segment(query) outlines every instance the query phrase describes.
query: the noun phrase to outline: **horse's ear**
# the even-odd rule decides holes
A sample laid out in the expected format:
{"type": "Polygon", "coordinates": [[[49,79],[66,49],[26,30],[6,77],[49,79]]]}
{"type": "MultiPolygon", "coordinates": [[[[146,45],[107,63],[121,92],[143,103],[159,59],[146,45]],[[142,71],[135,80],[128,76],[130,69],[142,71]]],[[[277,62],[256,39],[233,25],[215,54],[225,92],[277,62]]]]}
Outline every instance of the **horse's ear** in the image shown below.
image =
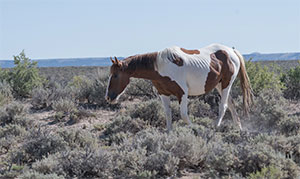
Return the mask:
{"type": "Polygon", "coordinates": [[[110,58],[113,64],[117,63],[112,59],[112,58],[111,56],[110,58]]]}
{"type": "Polygon", "coordinates": [[[116,64],[120,67],[122,66],[122,63],[115,57],[114,56],[116,64]]]}

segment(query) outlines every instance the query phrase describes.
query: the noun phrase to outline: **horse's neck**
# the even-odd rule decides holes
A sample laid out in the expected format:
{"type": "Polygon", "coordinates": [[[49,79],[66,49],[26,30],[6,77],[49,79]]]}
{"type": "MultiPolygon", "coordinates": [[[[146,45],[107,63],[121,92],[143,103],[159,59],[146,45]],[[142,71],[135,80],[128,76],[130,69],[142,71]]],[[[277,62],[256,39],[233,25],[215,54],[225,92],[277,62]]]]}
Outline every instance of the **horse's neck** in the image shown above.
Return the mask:
{"type": "Polygon", "coordinates": [[[157,52],[153,52],[155,53],[150,53],[141,55],[137,55],[129,58],[125,60],[126,67],[126,71],[128,71],[131,77],[147,79],[152,80],[155,78],[155,65],[157,56],[157,52]]]}

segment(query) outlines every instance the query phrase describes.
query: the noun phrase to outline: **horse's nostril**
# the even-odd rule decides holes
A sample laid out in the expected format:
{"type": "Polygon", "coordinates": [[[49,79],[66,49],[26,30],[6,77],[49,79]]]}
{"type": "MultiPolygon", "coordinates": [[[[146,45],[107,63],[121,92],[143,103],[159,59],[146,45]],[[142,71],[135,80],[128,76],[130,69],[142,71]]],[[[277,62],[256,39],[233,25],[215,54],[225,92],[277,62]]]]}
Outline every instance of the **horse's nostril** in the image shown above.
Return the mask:
{"type": "Polygon", "coordinates": [[[107,101],[109,101],[109,97],[107,96],[105,97],[107,101]]]}

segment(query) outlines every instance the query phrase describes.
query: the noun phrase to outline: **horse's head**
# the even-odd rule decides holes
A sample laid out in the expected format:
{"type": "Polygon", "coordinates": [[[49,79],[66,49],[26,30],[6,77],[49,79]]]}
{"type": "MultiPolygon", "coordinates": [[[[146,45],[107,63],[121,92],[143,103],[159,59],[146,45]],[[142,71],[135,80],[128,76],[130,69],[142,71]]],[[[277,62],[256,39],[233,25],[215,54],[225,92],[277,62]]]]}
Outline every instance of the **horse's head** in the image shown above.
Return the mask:
{"type": "Polygon", "coordinates": [[[120,61],[115,57],[115,59],[114,61],[111,57],[112,64],[113,63],[111,67],[110,68],[110,76],[109,78],[105,97],[108,102],[112,103],[116,103],[119,97],[129,83],[129,79],[130,77],[128,73],[124,71],[123,63],[120,61]]]}

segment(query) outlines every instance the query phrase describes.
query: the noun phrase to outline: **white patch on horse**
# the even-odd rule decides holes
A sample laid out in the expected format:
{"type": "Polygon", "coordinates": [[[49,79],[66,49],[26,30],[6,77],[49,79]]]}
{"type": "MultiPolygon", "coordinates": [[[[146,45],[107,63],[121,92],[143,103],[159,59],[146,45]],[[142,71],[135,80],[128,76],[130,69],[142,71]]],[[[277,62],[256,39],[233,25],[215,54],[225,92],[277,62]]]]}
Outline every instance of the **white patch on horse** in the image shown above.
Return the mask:
{"type": "Polygon", "coordinates": [[[213,53],[206,49],[199,49],[200,54],[194,54],[192,55],[184,53],[179,47],[171,47],[164,50],[158,53],[157,63],[156,67],[158,72],[161,76],[167,76],[171,78],[171,80],[176,81],[181,88],[187,86],[188,90],[188,95],[200,95],[205,93],[205,84],[208,74],[210,70],[210,53],[213,53]],[[178,66],[167,59],[171,56],[176,56],[180,57],[183,61],[183,66],[178,66]]]}

